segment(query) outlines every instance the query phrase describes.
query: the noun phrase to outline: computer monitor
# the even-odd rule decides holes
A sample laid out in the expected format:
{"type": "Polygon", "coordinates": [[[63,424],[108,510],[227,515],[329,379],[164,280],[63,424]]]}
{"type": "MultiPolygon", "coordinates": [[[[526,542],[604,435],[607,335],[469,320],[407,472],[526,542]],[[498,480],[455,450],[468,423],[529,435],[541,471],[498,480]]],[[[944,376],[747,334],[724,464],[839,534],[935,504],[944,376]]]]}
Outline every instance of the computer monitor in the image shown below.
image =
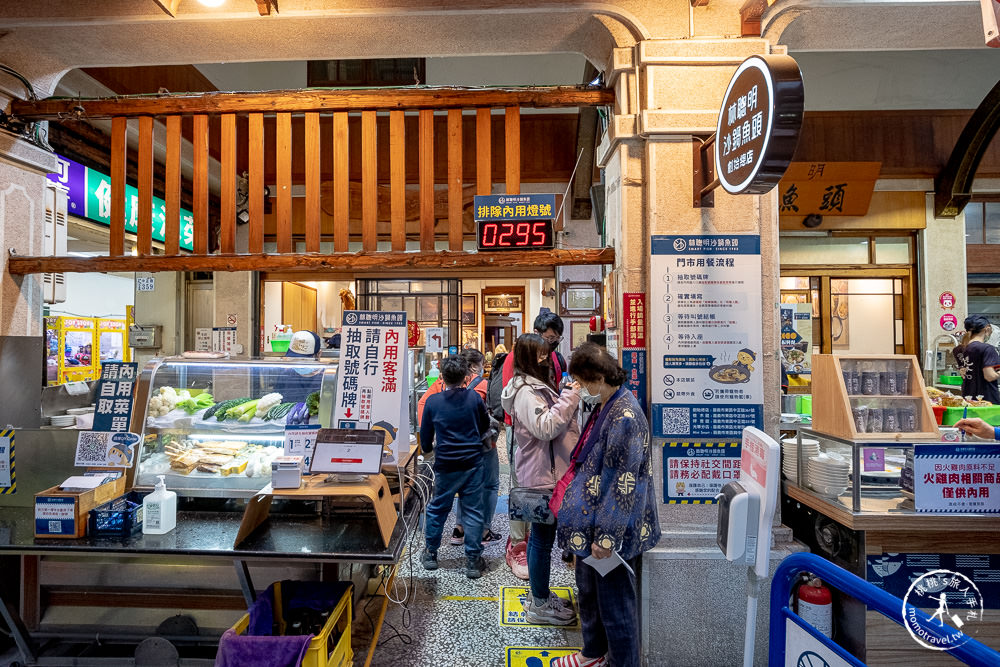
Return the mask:
{"type": "Polygon", "coordinates": [[[380,431],[323,428],[318,431],[310,467],[310,473],[361,475],[378,474],[381,470],[384,433],[380,431]]]}

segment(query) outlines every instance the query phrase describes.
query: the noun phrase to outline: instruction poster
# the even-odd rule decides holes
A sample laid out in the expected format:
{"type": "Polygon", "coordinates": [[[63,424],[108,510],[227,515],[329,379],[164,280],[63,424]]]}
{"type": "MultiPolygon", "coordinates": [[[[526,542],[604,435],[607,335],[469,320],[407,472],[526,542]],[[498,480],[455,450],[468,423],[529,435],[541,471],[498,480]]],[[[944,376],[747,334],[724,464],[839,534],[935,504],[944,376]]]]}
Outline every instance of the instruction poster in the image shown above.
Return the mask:
{"type": "Polygon", "coordinates": [[[782,362],[787,373],[792,374],[811,374],[812,351],[811,347],[812,335],[812,304],[806,303],[780,304],[781,340],[782,362]]]}
{"type": "Polygon", "coordinates": [[[0,494],[11,494],[16,493],[15,460],[14,454],[15,434],[14,429],[2,429],[0,432],[0,494]]]}
{"type": "Polygon", "coordinates": [[[724,485],[739,479],[741,462],[741,442],[670,442],[665,445],[663,455],[664,477],[664,503],[669,504],[712,504],[724,485]]]}
{"type": "Polygon", "coordinates": [[[581,651],[581,647],[543,647],[509,646],[505,647],[506,655],[506,667],[549,667],[558,658],[571,655],[581,651]]]}
{"type": "Polygon", "coordinates": [[[397,464],[409,446],[410,430],[406,365],[408,345],[406,312],[345,311],[343,318],[341,360],[338,374],[334,421],[337,428],[383,431],[385,440],[384,463],[397,464]]]}
{"type": "Polygon", "coordinates": [[[762,340],[760,235],[723,235],[655,235],[651,237],[650,333],[650,379],[652,408],[651,421],[654,436],[663,439],[739,438],[745,426],[763,426],[762,340]]]}

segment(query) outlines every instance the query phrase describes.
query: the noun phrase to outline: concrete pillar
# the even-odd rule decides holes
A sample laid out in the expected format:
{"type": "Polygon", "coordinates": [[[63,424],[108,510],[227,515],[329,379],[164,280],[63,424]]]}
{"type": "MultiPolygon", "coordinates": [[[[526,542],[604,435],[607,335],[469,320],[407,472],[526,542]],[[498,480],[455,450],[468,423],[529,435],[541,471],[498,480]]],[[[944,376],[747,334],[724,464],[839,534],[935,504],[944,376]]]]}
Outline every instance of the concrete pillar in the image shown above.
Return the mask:
{"type": "MultiPolygon", "coordinates": [[[[921,349],[936,354],[939,350],[944,358],[954,346],[951,337],[941,326],[941,318],[946,314],[953,314],[958,322],[956,333],[964,332],[963,322],[968,313],[968,297],[965,226],[964,213],[955,219],[934,217],[933,193],[927,193],[926,198],[926,227],[919,236],[919,255],[922,259],[919,292],[924,295],[920,315],[921,349]],[[942,306],[939,295],[950,291],[955,297],[954,307],[949,309],[942,306]]],[[[935,361],[926,365],[926,351],[919,360],[924,369],[933,368],[935,361]]],[[[936,381],[936,377],[928,379],[932,382],[936,381]]]]}
{"type": "MultiPolygon", "coordinates": [[[[762,196],[732,196],[717,188],[714,208],[693,207],[693,143],[695,136],[706,137],[714,133],[721,99],[737,65],[750,55],[772,53],[764,39],[645,40],[632,49],[615,49],[605,75],[617,94],[616,108],[597,158],[605,170],[609,242],[615,246],[620,291],[649,292],[651,234],[759,233],[762,247],[762,322],[764,386],[775,388],[765,394],[765,429],[776,436],[780,411],[777,357],[779,334],[777,311],[779,274],[777,192],[762,196]]],[[[716,507],[703,505],[660,505],[662,536],[661,545],[646,554],[643,563],[643,643],[647,664],[691,667],[740,663],[746,603],[746,568],[726,562],[715,544],[716,507]],[[668,618],[671,632],[658,632],[668,618]],[[728,639],[718,641],[724,627],[728,639]]],[[[773,566],[790,552],[790,531],[778,527],[772,557],[773,566]]],[[[662,442],[654,442],[654,467],[658,498],[662,498],[662,442]]],[[[767,637],[767,586],[762,592],[757,636],[767,637]]],[[[756,663],[766,663],[766,640],[757,646],[756,663]]],[[[648,322],[652,336],[657,324],[648,322]]]]}

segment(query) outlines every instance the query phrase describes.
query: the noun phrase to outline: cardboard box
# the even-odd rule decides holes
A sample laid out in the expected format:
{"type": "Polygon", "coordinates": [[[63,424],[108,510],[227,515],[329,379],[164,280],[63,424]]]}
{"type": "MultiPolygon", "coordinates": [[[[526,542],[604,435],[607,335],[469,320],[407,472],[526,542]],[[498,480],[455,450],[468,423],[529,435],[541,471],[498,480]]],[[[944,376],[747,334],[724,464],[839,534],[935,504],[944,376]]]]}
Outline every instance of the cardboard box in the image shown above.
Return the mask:
{"type": "Polygon", "coordinates": [[[35,538],[80,538],[86,534],[89,511],[123,494],[125,490],[125,476],[123,475],[94,489],[78,492],[61,491],[58,485],[35,494],[35,538]]]}

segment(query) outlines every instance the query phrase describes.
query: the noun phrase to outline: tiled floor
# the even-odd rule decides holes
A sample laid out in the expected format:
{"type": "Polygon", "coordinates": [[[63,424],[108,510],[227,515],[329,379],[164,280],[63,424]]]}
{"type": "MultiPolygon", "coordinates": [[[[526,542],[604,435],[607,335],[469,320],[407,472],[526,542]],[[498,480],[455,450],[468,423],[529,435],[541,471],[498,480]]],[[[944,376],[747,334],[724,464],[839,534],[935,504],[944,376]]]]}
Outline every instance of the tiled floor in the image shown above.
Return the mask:
{"type": "MultiPolygon", "coordinates": [[[[492,527],[505,538],[487,545],[484,554],[488,564],[488,571],[479,580],[469,580],[464,573],[464,548],[446,544],[453,525],[453,516],[445,528],[446,539],[439,552],[440,569],[429,572],[424,570],[418,561],[423,544],[421,528],[413,542],[411,562],[405,555],[398,576],[398,594],[402,596],[404,578],[409,584],[412,564],[412,587],[405,607],[390,603],[378,648],[372,664],[378,667],[394,667],[405,665],[428,667],[484,666],[499,667],[506,664],[504,646],[580,646],[579,629],[502,627],[499,623],[499,591],[501,586],[526,586],[527,582],[516,579],[505,563],[505,545],[507,533],[506,501],[502,497],[492,527]]],[[[576,587],[573,573],[562,560],[557,546],[553,554],[551,585],[576,587]]],[[[359,605],[354,626],[356,652],[369,643],[371,625],[359,605]]],[[[501,453],[501,494],[506,494],[509,487],[508,466],[501,453]]],[[[379,606],[373,602],[367,609],[374,620],[379,606]]],[[[355,665],[364,665],[365,653],[356,653],[355,665]]]]}

